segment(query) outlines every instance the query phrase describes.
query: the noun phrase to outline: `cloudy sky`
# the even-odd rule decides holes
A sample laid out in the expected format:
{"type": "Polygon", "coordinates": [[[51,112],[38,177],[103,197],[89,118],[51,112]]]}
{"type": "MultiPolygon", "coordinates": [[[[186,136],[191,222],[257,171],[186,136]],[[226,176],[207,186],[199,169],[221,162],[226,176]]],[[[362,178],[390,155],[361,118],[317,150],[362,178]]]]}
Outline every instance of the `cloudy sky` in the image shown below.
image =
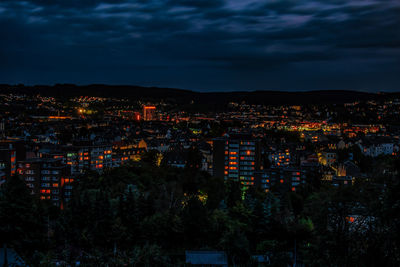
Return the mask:
{"type": "Polygon", "coordinates": [[[0,0],[0,83],[50,84],[59,83],[89,84],[94,83],[123,84],[185,88],[199,91],[234,90],[303,90],[348,89],[368,91],[400,91],[400,0],[394,0],[214,0],[208,1],[192,0],[0,0]]]}

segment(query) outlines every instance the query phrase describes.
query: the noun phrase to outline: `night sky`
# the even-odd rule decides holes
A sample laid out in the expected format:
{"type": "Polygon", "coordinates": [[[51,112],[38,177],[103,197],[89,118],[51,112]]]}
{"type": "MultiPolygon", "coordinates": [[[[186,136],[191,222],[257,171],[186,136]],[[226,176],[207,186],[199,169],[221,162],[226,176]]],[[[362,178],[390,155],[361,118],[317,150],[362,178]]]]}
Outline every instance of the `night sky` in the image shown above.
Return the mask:
{"type": "Polygon", "coordinates": [[[318,0],[314,1],[284,0],[257,1],[253,0],[214,0],[210,1],[188,0],[139,0],[135,1],[125,0],[0,0],[0,83],[50,84],[59,83],[88,84],[92,83],[125,84],[181,88],[203,91],[256,90],[309,90],[342,89],[370,91],[400,91],[400,0],[318,0]]]}

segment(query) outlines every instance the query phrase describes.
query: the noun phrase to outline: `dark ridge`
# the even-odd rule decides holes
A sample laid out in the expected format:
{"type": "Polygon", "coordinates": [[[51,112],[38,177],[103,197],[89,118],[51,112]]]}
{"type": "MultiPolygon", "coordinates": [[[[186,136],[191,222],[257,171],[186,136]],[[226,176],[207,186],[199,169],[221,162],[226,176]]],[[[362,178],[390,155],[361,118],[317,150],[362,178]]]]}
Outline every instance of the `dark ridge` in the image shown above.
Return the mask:
{"type": "Polygon", "coordinates": [[[125,85],[113,85],[95,84],[78,86],[73,84],[57,84],[52,86],[46,85],[36,85],[32,86],[0,84],[0,93],[14,93],[31,95],[38,94],[47,96],[64,97],[89,96],[110,97],[125,97],[134,100],[165,100],[183,104],[191,103],[213,105],[223,105],[232,102],[245,102],[251,104],[282,105],[283,104],[320,104],[347,103],[356,101],[377,100],[396,97],[400,97],[400,93],[372,93],[342,90],[328,90],[297,92],[267,91],[254,91],[250,92],[246,91],[226,92],[209,92],[205,93],[179,89],[171,88],[148,87],[125,85]]]}

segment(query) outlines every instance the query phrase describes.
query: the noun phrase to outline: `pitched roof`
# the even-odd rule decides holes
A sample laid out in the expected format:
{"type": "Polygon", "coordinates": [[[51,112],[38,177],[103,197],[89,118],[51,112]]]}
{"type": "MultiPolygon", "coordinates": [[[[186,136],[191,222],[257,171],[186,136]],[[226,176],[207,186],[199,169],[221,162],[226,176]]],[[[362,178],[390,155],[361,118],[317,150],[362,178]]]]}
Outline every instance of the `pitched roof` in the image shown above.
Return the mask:
{"type": "Polygon", "coordinates": [[[186,263],[196,264],[201,265],[209,264],[218,265],[226,265],[228,264],[227,255],[222,251],[186,251],[186,263]]]}

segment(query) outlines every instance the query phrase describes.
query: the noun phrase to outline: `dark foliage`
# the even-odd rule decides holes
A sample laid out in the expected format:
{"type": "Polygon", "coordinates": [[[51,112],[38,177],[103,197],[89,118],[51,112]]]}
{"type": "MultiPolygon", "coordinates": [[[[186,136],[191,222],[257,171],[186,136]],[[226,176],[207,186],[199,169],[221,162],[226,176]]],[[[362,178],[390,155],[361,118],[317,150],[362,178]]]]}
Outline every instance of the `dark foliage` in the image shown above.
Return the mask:
{"type": "MultiPolygon", "coordinates": [[[[110,170],[102,174],[88,173],[80,178],[75,186],[73,199],[61,211],[53,209],[45,202],[35,200],[29,193],[23,182],[16,177],[10,178],[2,188],[0,198],[0,240],[21,253],[31,265],[53,265],[55,261],[65,265],[70,265],[77,261],[86,266],[178,266],[184,263],[184,250],[225,250],[232,265],[252,266],[251,255],[267,255],[270,260],[269,266],[280,266],[293,263],[294,259],[309,266],[398,266],[400,262],[400,218],[399,177],[385,178],[386,188],[379,185],[380,179],[357,182],[353,187],[335,188],[318,183],[318,177],[313,177],[309,185],[294,193],[283,194],[266,193],[256,188],[251,188],[244,194],[237,182],[226,183],[195,168],[179,169],[155,165],[150,154],[149,160],[110,170]]],[[[394,162],[393,169],[399,166],[394,162]]]]}

